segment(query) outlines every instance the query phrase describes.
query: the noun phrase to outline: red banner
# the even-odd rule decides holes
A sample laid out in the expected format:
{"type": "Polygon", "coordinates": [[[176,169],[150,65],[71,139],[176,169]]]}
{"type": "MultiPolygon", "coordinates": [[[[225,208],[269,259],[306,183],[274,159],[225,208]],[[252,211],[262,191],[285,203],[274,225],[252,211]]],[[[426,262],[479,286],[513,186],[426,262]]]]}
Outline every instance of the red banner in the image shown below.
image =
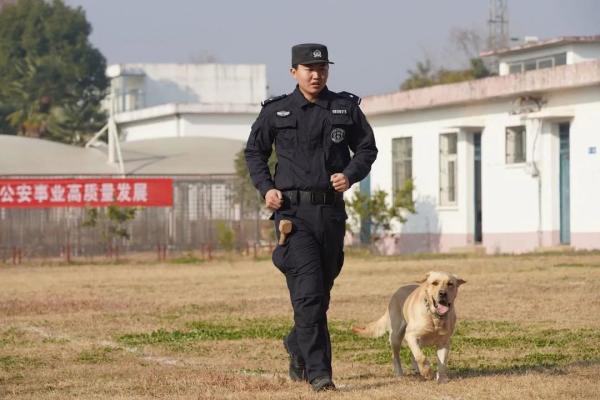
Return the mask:
{"type": "Polygon", "coordinates": [[[14,179],[0,180],[0,208],[42,208],[65,207],[100,207],[112,205],[121,206],[162,206],[173,206],[173,179],[121,179],[99,178],[97,179],[44,179],[28,180],[14,179]]]}

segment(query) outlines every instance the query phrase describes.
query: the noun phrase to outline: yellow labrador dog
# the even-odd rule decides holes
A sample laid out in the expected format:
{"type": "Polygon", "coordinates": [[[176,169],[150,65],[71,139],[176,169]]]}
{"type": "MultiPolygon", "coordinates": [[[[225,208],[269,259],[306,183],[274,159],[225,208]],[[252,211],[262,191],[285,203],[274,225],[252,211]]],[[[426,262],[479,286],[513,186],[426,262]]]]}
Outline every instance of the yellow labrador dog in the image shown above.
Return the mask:
{"type": "Polygon", "coordinates": [[[444,272],[432,271],[418,284],[403,286],[395,292],[390,301],[388,309],[384,315],[378,320],[369,324],[363,328],[358,327],[353,329],[358,334],[369,337],[379,337],[388,332],[393,355],[393,363],[395,374],[400,377],[403,373],[399,356],[401,342],[405,340],[412,353],[412,360],[413,368],[419,371],[422,377],[429,379],[434,377],[428,361],[421,350],[420,346],[436,345],[438,362],[437,381],[442,383],[447,381],[447,362],[450,344],[450,338],[455,328],[456,318],[454,302],[457,295],[458,287],[467,282],[453,274],[444,272]]]}

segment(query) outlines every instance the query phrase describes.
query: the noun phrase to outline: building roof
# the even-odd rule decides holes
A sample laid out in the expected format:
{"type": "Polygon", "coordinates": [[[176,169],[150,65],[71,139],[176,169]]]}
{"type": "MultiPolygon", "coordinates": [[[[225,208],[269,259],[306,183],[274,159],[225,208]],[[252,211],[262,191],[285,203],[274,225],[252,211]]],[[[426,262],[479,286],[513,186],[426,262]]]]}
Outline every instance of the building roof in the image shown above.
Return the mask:
{"type": "Polygon", "coordinates": [[[121,147],[127,174],[138,175],[185,175],[208,174],[235,174],[234,162],[236,154],[244,147],[245,143],[239,140],[201,137],[179,137],[177,138],[163,138],[131,141],[122,143],[121,147]]]}
{"type": "Polygon", "coordinates": [[[118,168],[107,164],[105,155],[95,149],[89,149],[40,139],[9,135],[0,135],[0,176],[37,175],[45,175],[49,176],[60,175],[109,175],[118,173],[118,168]]]}
{"type": "Polygon", "coordinates": [[[463,82],[453,84],[439,85],[424,88],[364,97],[361,105],[362,110],[369,116],[465,104],[503,98],[509,98],[517,96],[600,85],[600,60],[594,60],[579,63],[513,74],[463,82]]]}
{"type": "Polygon", "coordinates": [[[480,53],[480,57],[502,56],[520,53],[535,50],[566,45],[569,44],[577,44],[600,43],[600,35],[596,35],[594,36],[566,36],[529,42],[513,47],[500,49],[493,51],[488,51],[480,53]]]}
{"type": "MultiPolygon", "coordinates": [[[[235,156],[245,146],[242,141],[228,139],[197,137],[186,137],[184,138],[170,138],[152,139],[121,143],[121,147],[126,175],[131,176],[159,175],[164,176],[222,174],[235,174],[234,164],[235,156]]],[[[105,145],[87,148],[53,142],[47,140],[0,134],[0,177],[17,176],[82,176],[95,175],[108,176],[112,175],[120,176],[118,164],[108,164],[107,149],[105,145]]]]}

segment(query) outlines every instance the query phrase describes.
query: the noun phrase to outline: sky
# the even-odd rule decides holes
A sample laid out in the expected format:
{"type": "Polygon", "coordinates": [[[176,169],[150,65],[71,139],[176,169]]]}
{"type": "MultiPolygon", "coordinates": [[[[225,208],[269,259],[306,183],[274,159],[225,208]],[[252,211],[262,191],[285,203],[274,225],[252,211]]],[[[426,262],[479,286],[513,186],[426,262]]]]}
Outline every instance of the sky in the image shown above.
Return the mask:
{"type": "MultiPolygon", "coordinates": [[[[453,46],[450,33],[456,29],[476,30],[484,39],[488,33],[489,0],[420,0],[414,1],[392,0],[252,0],[64,0],[71,6],[82,6],[93,29],[90,40],[104,55],[109,63],[186,63],[211,60],[222,63],[266,64],[269,95],[288,93],[293,90],[294,82],[289,75],[291,46],[298,43],[316,42],[328,45],[330,59],[336,63],[331,66],[328,87],[335,91],[348,91],[361,96],[394,92],[418,61],[430,58],[435,66],[456,67],[464,64],[466,57],[453,46]]],[[[536,36],[542,38],[600,34],[600,0],[508,0],[510,37],[536,36]]]]}

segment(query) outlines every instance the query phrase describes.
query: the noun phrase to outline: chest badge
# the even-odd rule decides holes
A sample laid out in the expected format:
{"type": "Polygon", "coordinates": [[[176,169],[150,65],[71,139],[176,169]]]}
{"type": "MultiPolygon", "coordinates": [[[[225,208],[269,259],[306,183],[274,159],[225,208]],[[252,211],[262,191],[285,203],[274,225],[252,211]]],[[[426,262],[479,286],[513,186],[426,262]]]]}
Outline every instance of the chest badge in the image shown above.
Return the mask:
{"type": "Polygon", "coordinates": [[[334,128],[331,132],[331,140],[335,143],[341,143],[345,138],[345,130],[341,128],[334,128]]]}
{"type": "Polygon", "coordinates": [[[291,113],[292,112],[285,110],[281,110],[283,111],[279,111],[275,114],[277,114],[277,116],[282,117],[286,117],[290,115],[291,113]]]}

